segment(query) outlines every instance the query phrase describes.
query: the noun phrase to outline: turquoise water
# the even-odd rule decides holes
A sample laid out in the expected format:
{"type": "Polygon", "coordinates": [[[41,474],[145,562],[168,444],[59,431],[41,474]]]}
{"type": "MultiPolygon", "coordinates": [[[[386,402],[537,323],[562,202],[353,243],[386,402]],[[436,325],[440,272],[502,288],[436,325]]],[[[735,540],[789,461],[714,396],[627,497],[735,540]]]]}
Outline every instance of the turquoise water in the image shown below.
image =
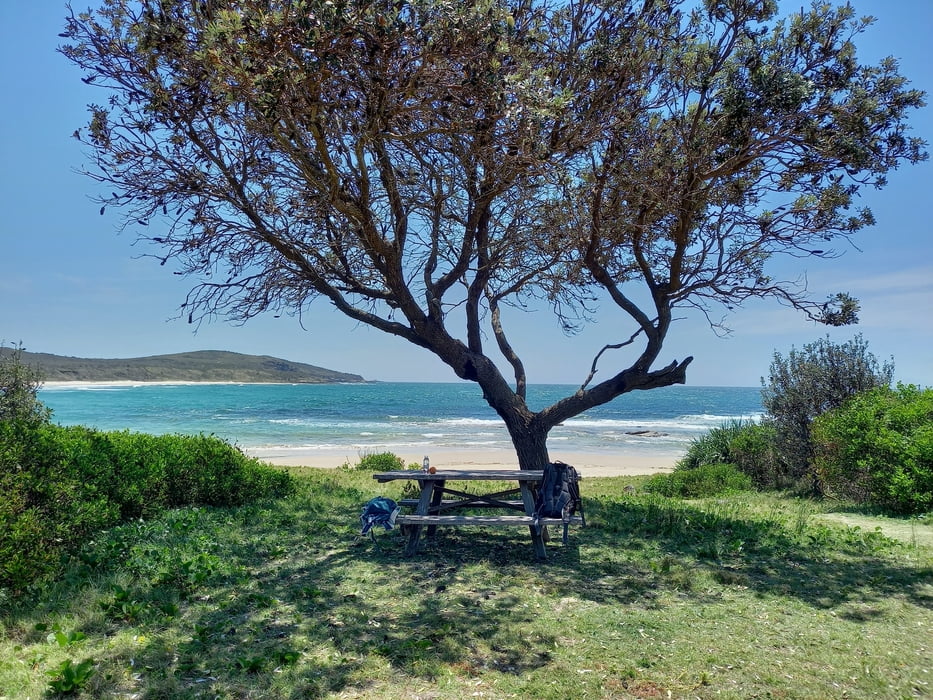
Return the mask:
{"type": "MultiPolygon", "coordinates": [[[[296,385],[80,385],[43,387],[39,398],[53,410],[53,421],[65,425],[84,425],[105,430],[126,430],[155,433],[215,434],[247,449],[263,451],[298,449],[305,451],[428,451],[434,449],[511,449],[511,443],[501,421],[484,401],[477,385],[465,383],[376,383],[368,384],[296,385]]],[[[550,449],[572,452],[682,453],[694,437],[735,418],[757,418],[762,412],[760,388],[674,387],[627,394],[554,427],[549,438],[550,449]]],[[[529,403],[538,409],[576,390],[576,386],[540,385],[529,388],[529,403]]]]}

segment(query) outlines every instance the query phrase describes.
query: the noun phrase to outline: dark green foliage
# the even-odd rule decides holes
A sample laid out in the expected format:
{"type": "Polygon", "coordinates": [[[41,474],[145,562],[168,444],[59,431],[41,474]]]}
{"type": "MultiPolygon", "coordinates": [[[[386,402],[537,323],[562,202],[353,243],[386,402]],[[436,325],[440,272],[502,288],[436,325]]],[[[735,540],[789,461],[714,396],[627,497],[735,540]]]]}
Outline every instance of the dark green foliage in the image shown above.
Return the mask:
{"type": "Polygon", "coordinates": [[[880,366],[876,358],[867,349],[867,342],[859,334],[851,341],[839,344],[825,338],[804,346],[802,350],[791,349],[786,358],[776,351],[767,381],[763,380],[763,404],[777,430],[777,446],[784,479],[796,482],[811,475],[813,453],[810,438],[810,424],[817,416],[841,405],[851,396],[878,387],[890,386],[894,371],[893,362],[886,362],[880,366]]]}
{"type": "Polygon", "coordinates": [[[733,464],[705,464],[689,469],[681,469],[668,474],[658,474],[649,479],[643,487],[647,491],[670,497],[697,498],[710,497],[738,491],[751,490],[753,486],[751,477],[743,473],[733,464]]]}
{"type": "Polygon", "coordinates": [[[710,431],[692,442],[686,454],[677,464],[677,471],[696,469],[706,465],[715,465],[725,463],[733,465],[741,472],[748,475],[757,487],[772,488],[786,486],[776,446],[776,426],[770,421],[761,422],[734,420],[710,431]]]}
{"type": "Polygon", "coordinates": [[[899,385],[896,390],[885,387],[854,396],[843,405],[816,418],[812,427],[816,473],[827,493],[863,503],[877,505],[896,513],[917,513],[933,510],[933,389],[922,390],[914,386],[899,385]]]}
{"type": "Polygon", "coordinates": [[[773,443],[775,430],[773,424],[741,420],[732,420],[693,440],[686,454],[677,464],[677,470],[690,469],[709,464],[730,463],[738,465],[745,471],[752,474],[760,460],[769,463],[773,458],[773,443]]]}
{"type": "Polygon", "coordinates": [[[355,468],[364,471],[376,472],[391,471],[395,471],[405,469],[404,461],[396,455],[390,452],[367,454],[362,456],[355,468]]]}
{"type": "Polygon", "coordinates": [[[57,572],[63,555],[88,539],[93,533],[128,519],[152,516],[168,508],[186,505],[236,506],[260,498],[286,495],[293,485],[287,473],[264,465],[220,439],[207,436],[154,436],[124,432],[102,432],[81,427],[63,427],[46,423],[26,428],[21,424],[3,421],[0,425],[0,587],[18,592],[34,580],[57,572]]]}
{"type": "Polygon", "coordinates": [[[750,476],[756,486],[763,488],[780,488],[787,485],[777,448],[777,430],[775,424],[769,420],[758,423],[749,421],[736,432],[729,444],[730,461],[742,472],[750,476]]]}
{"type": "Polygon", "coordinates": [[[42,380],[41,372],[33,367],[27,366],[23,360],[23,347],[6,348],[0,344],[0,422],[23,422],[30,424],[45,422],[49,420],[50,410],[37,399],[37,391],[42,380]]]}
{"type": "Polygon", "coordinates": [[[49,686],[52,691],[61,694],[70,694],[78,692],[86,685],[95,672],[93,659],[87,659],[75,665],[71,659],[67,659],[57,668],[49,673],[52,677],[49,686]]]}
{"type": "Polygon", "coordinates": [[[695,468],[704,465],[728,462],[732,461],[730,445],[735,438],[749,424],[740,420],[733,420],[709,431],[709,432],[693,440],[686,454],[676,465],[678,470],[695,468]]]}

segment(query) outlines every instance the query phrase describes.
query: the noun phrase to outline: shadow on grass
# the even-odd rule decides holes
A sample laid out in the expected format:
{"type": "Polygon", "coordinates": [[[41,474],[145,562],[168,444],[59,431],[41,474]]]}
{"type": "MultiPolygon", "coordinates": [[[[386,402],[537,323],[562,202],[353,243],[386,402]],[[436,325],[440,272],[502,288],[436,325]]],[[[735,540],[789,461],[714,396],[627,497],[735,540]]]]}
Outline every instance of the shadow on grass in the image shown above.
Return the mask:
{"type": "MultiPolygon", "coordinates": [[[[549,609],[550,622],[540,623],[535,605],[558,606],[586,600],[602,604],[653,607],[669,591],[702,604],[718,594],[696,584],[699,572],[724,586],[743,586],[763,596],[793,597],[820,609],[900,595],[916,605],[932,608],[931,569],[901,564],[885,554],[892,544],[873,533],[855,533],[808,523],[796,532],[776,519],[746,516],[728,504],[696,506],[668,499],[620,496],[587,500],[588,528],[572,530],[570,546],[563,547],[555,536],[546,563],[537,562],[525,530],[443,529],[412,558],[403,557],[405,539],[398,531],[377,534],[378,545],[357,534],[355,517],[370,494],[333,478],[315,486],[327,490],[327,510],[310,495],[268,505],[202,513],[177,529],[183,540],[201,547],[207,565],[199,576],[198,556],[180,555],[175,569],[167,550],[142,541],[132,544],[143,556],[168,558],[157,566],[141,562],[124,587],[103,595],[83,631],[90,637],[110,640],[94,655],[100,666],[95,693],[104,696],[133,693],[138,697],[247,697],[316,698],[353,688],[356,693],[434,680],[445,673],[469,679],[490,671],[519,675],[549,665],[560,638],[559,613],[549,609]]],[[[59,590],[58,599],[78,598],[78,589],[89,584],[78,581],[59,590]]],[[[853,611],[851,621],[868,622],[874,611],[853,611]]],[[[126,557],[114,580],[127,581],[126,557]]]]}
{"type": "MultiPolygon", "coordinates": [[[[832,527],[802,518],[799,524],[782,522],[774,518],[744,516],[734,500],[697,507],[685,502],[654,497],[634,497],[629,499],[595,501],[588,509],[591,526],[579,539],[598,548],[617,548],[635,553],[648,547],[661,555],[661,580],[677,580],[677,566],[701,570],[723,585],[742,585],[762,595],[792,597],[818,608],[829,608],[848,602],[870,602],[898,595],[916,605],[933,609],[933,568],[905,561],[906,556],[891,557],[892,549],[901,552],[902,545],[883,536],[880,532],[832,527]]],[[[587,562],[573,572],[588,581],[601,572],[599,567],[587,562]]],[[[648,570],[658,572],[656,565],[648,570]]]]}
{"type": "MultiPolygon", "coordinates": [[[[104,571],[97,572],[98,609],[87,617],[82,629],[89,639],[109,639],[105,649],[92,652],[99,668],[92,694],[109,697],[129,692],[140,698],[243,696],[314,698],[404,678],[429,682],[445,672],[468,678],[489,670],[518,675],[549,663],[556,640],[547,633],[528,638],[520,631],[533,614],[508,587],[489,580],[482,570],[462,574],[462,557],[402,558],[403,540],[396,532],[380,534],[378,546],[358,535],[354,519],[363,500],[358,489],[340,490],[330,484],[328,499],[347,502],[347,509],[323,514],[309,504],[290,503],[292,512],[248,508],[199,512],[203,523],[183,532],[184,537],[207,542],[203,560],[213,562],[218,552],[225,558],[199,576],[189,563],[200,559],[179,552],[174,570],[165,546],[124,538],[124,564],[108,578],[104,571]],[[127,561],[136,561],[132,581],[119,586],[106,581],[127,580],[127,561]],[[138,551],[159,563],[132,559],[138,551]],[[219,520],[201,531],[211,517],[219,520]]],[[[479,546],[478,557],[507,558],[514,567],[516,551],[528,550],[519,567],[536,565],[527,536],[522,541],[491,537],[479,546]]],[[[59,600],[76,599],[82,583],[76,579],[71,589],[63,583],[56,596],[59,600]]]]}
{"type": "MultiPolygon", "coordinates": [[[[744,516],[729,500],[695,507],[688,502],[656,496],[587,500],[588,528],[575,530],[568,548],[552,543],[548,548],[549,560],[544,565],[547,579],[557,592],[603,603],[652,605],[660,590],[673,590],[701,602],[707,595],[696,587],[697,573],[704,572],[719,584],[744,586],[761,595],[793,597],[822,610],[851,602],[867,603],[898,595],[915,605],[933,609],[933,568],[908,562],[904,556],[890,556],[893,550],[903,553],[902,545],[876,531],[833,527],[806,518],[797,526],[773,518],[744,516]],[[589,554],[583,561],[578,552],[582,544],[589,554]]],[[[444,531],[436,541],[426,540],[417,557],[427,561],[440,557],[457,561],[483,560],[500,566],[521,561],[533,567],[529,537],[477,531],[444,531]]]]}

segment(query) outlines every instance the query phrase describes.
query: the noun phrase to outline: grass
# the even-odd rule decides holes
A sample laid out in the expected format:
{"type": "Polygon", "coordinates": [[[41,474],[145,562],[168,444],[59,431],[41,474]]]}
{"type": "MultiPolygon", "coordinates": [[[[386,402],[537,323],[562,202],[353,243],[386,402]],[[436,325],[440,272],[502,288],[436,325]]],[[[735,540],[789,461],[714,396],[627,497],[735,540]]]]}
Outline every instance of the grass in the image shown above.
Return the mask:
{"type": "MultiPolygon", "coordinates": [[[[120,526],[87,543],[63,580],[4,605],[0,629],[0,698],[43,697],[55,682],[76,697],[204,698],[465,698],[713,698],[786,697],[908,698],[933,696],[933,549],[920,537],[902,541],[858,524],[859,514],[847,513],[849,526],[827,519],[829,506],[754,492],[686,502],[642,492],[640,479],[587,479],[583,484],[588,528],[572,530],[570,546],[550,545],[548,563],[536,563],[527,534],[516,530],[447,529],[413,558],[403,558],[404,541],[399,532],[377,533],[377,544],[357,534],[361,505],[375,494],[399,497],[400,485],[377,485],[365,471],[302,470],[299,493],[287,499],[230,509],[180,509],[153,520],[120,526]]],[[[910,532],[932,527],[928,521],[915,521],[910,532]]]]}

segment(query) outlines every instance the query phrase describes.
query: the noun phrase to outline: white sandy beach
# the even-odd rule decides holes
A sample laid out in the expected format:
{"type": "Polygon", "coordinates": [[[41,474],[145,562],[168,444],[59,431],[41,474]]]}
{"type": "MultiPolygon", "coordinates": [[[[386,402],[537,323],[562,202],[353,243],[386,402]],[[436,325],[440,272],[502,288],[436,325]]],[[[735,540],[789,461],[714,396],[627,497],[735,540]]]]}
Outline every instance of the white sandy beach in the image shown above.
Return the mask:
{"type": "MultiPolygon", "coordinates": [[[[671,471],[681,454],[614,454],[552,451],[551,460],[559,460],[575,466],[584,477],[635,475],[646,475],[671,471]]],[[[439,469],[452,468],[489,469],[518,468],[514,452],[507,450],[467,450],[449,449],[432,451],[429,455],[432,465],[439,469]]],[[[361,456],[350,449],[346,452],[307,450],[250,449],[250,454],[270,463],[285,466],[306,466],[324,468],[333,468],[347,463],[356,464],[361,456]]],[[[398,456],[402,458],[406,464],[421,463],[424,454],[398,452],[398,456]]]]}
{"type": "MultiPolygon", "coordinates": [[[[566,451],[552,449],[550,456],[552,460],[559,460],[575,466],[584,477],[635,475],[646,475],[671,471],[684,453],[646,451],[642,450],[629,453],[566,451]]],[[[356,464],[362,455],[356,448],[336,449],[318,449],[307,447],[246,448],[249,454],[269,463],[284,466],[302,466],[322,468],[333,468],[346,464],[356,464]]],[[[489,449],[432,448],[428,453],[432,465],[438,468],[503,469],[518,469],[515,453],[509,449],[489,449]]],[[[238,382],[205,382],[171,381],[148,382],[128,380],[102,382],[49,381],[43,384],[48,388],[120,388],[140,386],[202,385],[207,384],[234,385],[238,382]]],[[[424,456],[423,452],[394,451],[407,464],[420,464],[424,456]]]]}

